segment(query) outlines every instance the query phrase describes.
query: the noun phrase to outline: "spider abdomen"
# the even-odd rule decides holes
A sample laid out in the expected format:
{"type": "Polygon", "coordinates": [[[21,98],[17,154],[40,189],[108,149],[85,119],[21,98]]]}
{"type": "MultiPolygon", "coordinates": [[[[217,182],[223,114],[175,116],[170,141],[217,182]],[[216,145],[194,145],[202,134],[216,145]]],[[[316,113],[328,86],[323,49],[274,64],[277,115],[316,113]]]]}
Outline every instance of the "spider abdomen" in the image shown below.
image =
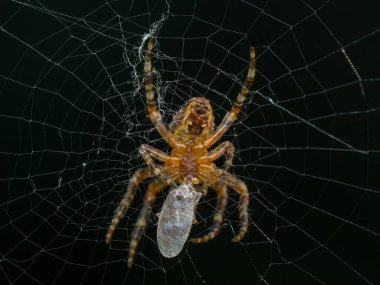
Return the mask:
{"type": "Polygon", "coordinates": [[[187,102],[174,117],[172,122],[170,126],[170,131],[178,141],[185,143],[192,141],[200,141],[206,139],[210,135],[214,128],[214,119],[212,109],[210,102],[206,99],[201,97],[196,97],[187,102]]]}

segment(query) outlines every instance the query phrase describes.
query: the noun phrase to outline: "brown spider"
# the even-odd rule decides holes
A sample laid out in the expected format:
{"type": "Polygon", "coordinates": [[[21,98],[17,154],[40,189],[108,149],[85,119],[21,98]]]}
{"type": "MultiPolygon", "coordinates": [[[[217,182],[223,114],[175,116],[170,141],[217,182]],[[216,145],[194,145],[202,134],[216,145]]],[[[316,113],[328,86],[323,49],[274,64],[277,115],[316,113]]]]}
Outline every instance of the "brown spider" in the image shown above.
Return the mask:
{"type": "Polygon", "coordinates": [[[171,154],[169,155],[148,145],[141,145],[139,152],[148,167],[138,169],[133,175],[128,185],[127,191],[117,208],[106,236],[105,242],[109,243],[117,225],[126,212],[134,198],[137,189],[140,182],[150,177],[154,177],[157,179],[149,184],[144,197],[144,203],[131,237],[128,261],[128,266],[131,267],[137,246],[147,224],[156,195],[166,187],[170,185],[181,185],[185,183],[190,184],[198,191],[203,191],[205,195],[209,186],[217,195],[217,204],[212,226],[209,233],[201,237],[190,239],[194,243],[203,243],[213,238],[219,233],[224,212],[227,202],[227,186],[233,189],[240,194],[240,205],[239,209],[240,225],[240,231],[231,241],[236,242],[240,241],[246,233],[248,226],[248,215],[247,211],[249,200],[249,194],[245,183],[228,172],[234,156],[234,145],[229,141],[225,141],[208,153],[208,149],[220,139],[235,120],[252,86],[255,74],[255,51],[253,47],[250,48],[250,63],[247,77],[231,109],[226,115],[219,126],[214,131],[214,119],[211,105],[208,100],[200,97],[193,98],[186,103],[174,117],[169,129],[164,125],[161,115],[157,110],[154,97],[152,78],[151,52],[153,45],[152,37],[148,43],[144,68],[144,83],[146,95],[147,110],[151,121],[161,135],[172,149],[171,154]],[[217,168],[213,162],[224,154],[226,157],[223,170],[217,168]],[[157,165],[153,159],[158,160],[164,164],[157,165]]]}

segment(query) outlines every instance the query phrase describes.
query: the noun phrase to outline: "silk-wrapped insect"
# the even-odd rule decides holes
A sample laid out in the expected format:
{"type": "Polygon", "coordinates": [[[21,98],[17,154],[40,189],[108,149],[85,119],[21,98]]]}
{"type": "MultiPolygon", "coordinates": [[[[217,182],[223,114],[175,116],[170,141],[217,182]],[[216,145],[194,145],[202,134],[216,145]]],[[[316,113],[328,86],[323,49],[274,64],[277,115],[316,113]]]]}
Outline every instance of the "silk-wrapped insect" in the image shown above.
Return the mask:
{"type": "Polygon", "coordinates": [[[171,258],[177,256],[181,251],[189,235],[194,218],[195,210],[198,202],[202,194],[198,192],[189,184],[183,184],[178,187],[171,190],[167,196],[159,216],[157,231],[157,239],[159,250],[164,257],[171,258]]]}

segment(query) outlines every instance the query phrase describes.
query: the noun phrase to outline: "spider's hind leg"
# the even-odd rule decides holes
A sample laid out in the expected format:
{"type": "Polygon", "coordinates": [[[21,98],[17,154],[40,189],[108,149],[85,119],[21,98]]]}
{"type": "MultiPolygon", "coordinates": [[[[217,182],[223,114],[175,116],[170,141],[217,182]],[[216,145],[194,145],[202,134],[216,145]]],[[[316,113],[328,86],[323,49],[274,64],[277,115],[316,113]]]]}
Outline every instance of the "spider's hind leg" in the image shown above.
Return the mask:
{"type": "Polygon", "coordinates": [[[236,119],[248,95],[254,80],[255,75],[256,71],[255,64],[255,50],[252,46],[250,49],[250,61],[248,73],[245,81],[230,111],[228,112],[219,126],[203,145],[207,149],[213,145],[224,135],[227,130],[233,123],[236,119]]]}
{"type": "Polygon", "coordinates": [[[151,121],[156,128],[160,134],[168,143],[171,147],[175,146],[176,142],[172,133],[171,134],[165,125],[162,120],[162,117],[160,113],[157,109],[154,96],[154,90],[152,80],[152,72],[151,53],[154,43],[153,38],[150,38],[148,42],[146,53],[146,57],[144,67],[144,85],[146,93],[147,110],[151,121]]]}
{"type": "Polygon", "coordinates": [[[210,231],[205,235],[199,238],[192,238],[190,241],[194,243],[203,243],[208,241],[212,239],[219,234],[221,225],[223,218],[225,207],[226,207],[228,198],[227,193],[227,188],[225,184],[218,182],[214,184],[210,187],[217,193],[217,205],[213,220],[213,224],[211,227],[210,231]]]}

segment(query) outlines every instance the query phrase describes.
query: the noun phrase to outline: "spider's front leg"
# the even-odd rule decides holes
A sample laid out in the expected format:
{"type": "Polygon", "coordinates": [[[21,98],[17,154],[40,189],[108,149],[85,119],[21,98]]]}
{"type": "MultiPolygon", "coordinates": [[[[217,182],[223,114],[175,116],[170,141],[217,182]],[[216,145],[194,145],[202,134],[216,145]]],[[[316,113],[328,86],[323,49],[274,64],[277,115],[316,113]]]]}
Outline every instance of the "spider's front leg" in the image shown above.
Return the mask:
{"type": "Polygon", "coordinates": [[[141,168],[136,170],[128,184],[127,191],[115,211],[114,216],[107,232],[105,242],[108,244],[111,240],[114,231],[120,220],[125,214],[134,198],[137,189],[140,182],[150,177],[150,174],[148,168],[141,168]]]}
{"type": "Polygon", "coordinates": [[[160,180],[152,182],[148,185],[147,191],[144,197],[144,205],[141,210],[134,229],[131,236],[130,246],[129,248],[128,267],[131,268],[134,259],[136,248],[141,237],[144,232],[148,222],[157,193],[161,191],[167,186],[166,182],[160,180]]]}
{"type": "Polygon", "coordinates": [[[190,241],[194,243],[203,243],[208,241],[212,239],[217,235],[219,234],[221,225],[223,218],[224,213],[228,198],[227,193],[227,188],[225,184],[218,182],[210,186],[217,194],[217,205],[213,220],[213,224],[210,229],[209,233],[199,238],[192,238],[190,241]]]}
{"type": "Polygon", "coordinates": [[[240,205],[239,210],[240,226],[240,230],[238,234],[232,239],[233,242],[237,242],[241,240],[243,238],[247,231],[248,227],[248,213],[249,195],[247,187],[245,183],[241,180],[229,173],[227,173],[225,178],[223,182],[228,186],[230,187],[240,194],[240,205]]]}

